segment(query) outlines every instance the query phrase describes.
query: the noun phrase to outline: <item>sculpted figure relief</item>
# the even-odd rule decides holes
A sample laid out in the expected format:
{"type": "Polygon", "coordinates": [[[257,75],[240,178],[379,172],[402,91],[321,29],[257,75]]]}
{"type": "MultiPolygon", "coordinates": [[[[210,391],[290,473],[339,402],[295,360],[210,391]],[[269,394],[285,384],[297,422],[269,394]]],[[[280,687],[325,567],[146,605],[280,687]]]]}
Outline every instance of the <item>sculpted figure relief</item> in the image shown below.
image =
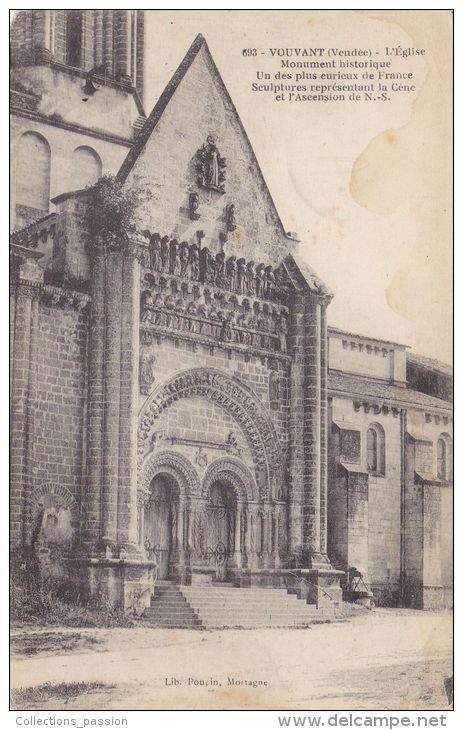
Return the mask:
{"type": "Polygon", "coordinates": [[[225,183],[225,175],[226,159],[219,154],[213,135],[208,135],[207,140],[197,154],[197,162],[198,184],[222,193],[225,192],[224,181],[225,183]]]}
{"type": "MultiPolygon", "coordinates": [[[[227,258],[223,250],[213,254],[207,246],[201,247],[200,242],[204,235],[203,231],[197,231],[198,243],[178,242],[176,238],[171,239],[167,236],[162,237],[157,233],[151,234],[147,231],[150,236],[149,248],[142,262],[144,267],[160,273],[187,278],[234,292],[254,296],[271,301],[286,301],[288,292],[281,280],[281,275],[274,271],[272,266],[260,262],[257,266],[253,260],[248,262],[242,257],[238,259],[233,254],[227,258]]],[[[168,282],[164,280],[166,287],[168,282]]]]}
{"type": "Polygon", "coordinates": [[[156,358],[150,351],[143,348],[140,353],[139,376],[139,381],[140,393],[144,395],[148,395],[155,379],[154,367],[156,358]]]}

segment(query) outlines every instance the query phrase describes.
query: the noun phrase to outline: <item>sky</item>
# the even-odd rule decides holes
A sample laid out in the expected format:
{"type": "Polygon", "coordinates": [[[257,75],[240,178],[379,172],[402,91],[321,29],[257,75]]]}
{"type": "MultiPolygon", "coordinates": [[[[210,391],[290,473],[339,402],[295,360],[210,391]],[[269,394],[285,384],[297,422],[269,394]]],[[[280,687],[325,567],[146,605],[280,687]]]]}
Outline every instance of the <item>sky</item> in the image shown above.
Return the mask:
{"type": "Polygon", "coordinates": [[[451,363],[452,353],[452,198],[451,17],[449,11],[164,11],[147,11],[146,34],[145,107],[148,114],[197,34],[202,32],[246,130],[286,230],[297,232],[304,257],[336,294],[329,308],[329,324],[346,330],[404,343],[422,354],[451,363]],[[414,73],[415,92],[394,93],[391,102],[297,103],[282,102],[251,89],[258,71],[278,71],[280,62],[270,56],[270,48],[305,47],[372,48],[373,58],[385,59],[385,47],[423,49],[425,54],[396,60],[395,70],[414,73]],[[244,56],[242,50],[256,47],[257,57],[244,56]]]}

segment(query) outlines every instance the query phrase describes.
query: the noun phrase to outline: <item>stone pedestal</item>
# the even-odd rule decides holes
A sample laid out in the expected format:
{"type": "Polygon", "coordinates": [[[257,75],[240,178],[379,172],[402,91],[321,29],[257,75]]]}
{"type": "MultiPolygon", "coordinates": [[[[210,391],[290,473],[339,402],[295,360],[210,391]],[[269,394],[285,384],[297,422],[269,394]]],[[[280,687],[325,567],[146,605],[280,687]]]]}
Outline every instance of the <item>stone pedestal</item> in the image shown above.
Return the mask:
{"type": "Polygon", "coordinates": [[[340,586],[340,579],[344,576],[344,572],[332,569],[302,569],[295,571],[301,580],[298,589],[298,593],[299,597],[305,599],[307,603],[316,605],[318,609],[323,608],[331,610],[335,609],[342,604],[342,590],[340,586]]]}
{"type": "Polygon", "coordinates": [[[87,601],[100,599],[102,603],[109,603],[112,607],[121,609],[128,612],[140,613],[149,606],[154,592],[155,572],[156,563],[149,561],[141,561],[111,558],[76,558],[69,562],[69,579],[78,589],[82,600],[87,601]]]}

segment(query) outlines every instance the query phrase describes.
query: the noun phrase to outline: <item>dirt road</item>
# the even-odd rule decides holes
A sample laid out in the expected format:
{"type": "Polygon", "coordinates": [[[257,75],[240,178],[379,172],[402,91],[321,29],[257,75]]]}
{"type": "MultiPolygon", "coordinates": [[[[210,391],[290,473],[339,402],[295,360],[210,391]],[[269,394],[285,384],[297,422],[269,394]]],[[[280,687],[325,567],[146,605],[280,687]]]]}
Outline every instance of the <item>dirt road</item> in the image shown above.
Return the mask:
{"type": "Polygon", "coordinates": [[[349,709],[447,709],[443,678],[452,675],[452,616],[448,613],[432,614],[407,610],[377,609],[337,623],[315,625],[308,630],[197,631],[142,628],[128,629],[56,629],[60,633],[80,634],[72,650],[56,641],[48,652],[40,652],[33,656],[15,655],[12,661],[12,688],[31,687],[45,683],[97,682],[106,686],[74,697],[59,697],[37,702],[31,709],[349,709]]]}

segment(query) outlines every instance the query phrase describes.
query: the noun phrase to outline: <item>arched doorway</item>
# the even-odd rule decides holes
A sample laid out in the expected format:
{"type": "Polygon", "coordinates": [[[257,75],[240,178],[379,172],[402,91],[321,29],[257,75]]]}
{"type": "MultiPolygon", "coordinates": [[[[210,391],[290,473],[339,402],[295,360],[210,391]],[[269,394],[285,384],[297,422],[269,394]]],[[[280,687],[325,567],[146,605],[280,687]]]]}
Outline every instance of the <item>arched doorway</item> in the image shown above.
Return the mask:
{"type": "Polygon", "coordinates": [[[212,483],[209,489],[208,500],[206,504],[207,526],[207,553],[209,558],[215,565],[215,581],[227,581],[235,550],[236,513],[237,509],[236,496],[232,487],[218,479],[212,483]]]}
{"type": "Polygon", "coordinates": [[[158,563],[158,579],[166,579],[171,575],[173,563],[181,548],[178,532],[178,522],[179,488],[174,478],[170,475],[161,473],[154,477],[150,486],[151,496],[145,506],[144,523],[144,543],[148,553],[152,552],[158,563]]]}

